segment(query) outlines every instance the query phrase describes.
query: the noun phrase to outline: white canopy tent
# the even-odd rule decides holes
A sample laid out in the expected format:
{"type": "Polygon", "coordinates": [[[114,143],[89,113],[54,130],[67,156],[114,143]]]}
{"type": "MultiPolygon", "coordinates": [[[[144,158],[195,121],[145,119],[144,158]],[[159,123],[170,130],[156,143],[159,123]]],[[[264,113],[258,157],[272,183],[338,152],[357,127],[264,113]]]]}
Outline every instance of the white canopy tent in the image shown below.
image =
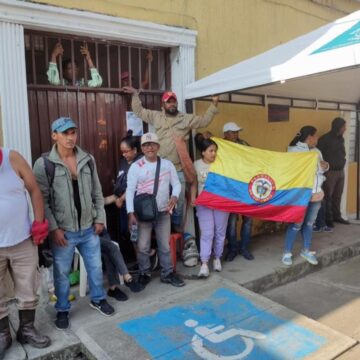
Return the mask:
{"type": "Polygon", "coordinates": [[[190,84],[186,88],[185,99],[196,99],[205,98],[213,94],[222,94],[221,101],[265,105],[269,103],[282,104],[294,107],[320,109],[348,110],[354,111],[360,100],[360,10],[298,38],[276,47],[259,55],[219,71],[211,75],[190,84]]]}

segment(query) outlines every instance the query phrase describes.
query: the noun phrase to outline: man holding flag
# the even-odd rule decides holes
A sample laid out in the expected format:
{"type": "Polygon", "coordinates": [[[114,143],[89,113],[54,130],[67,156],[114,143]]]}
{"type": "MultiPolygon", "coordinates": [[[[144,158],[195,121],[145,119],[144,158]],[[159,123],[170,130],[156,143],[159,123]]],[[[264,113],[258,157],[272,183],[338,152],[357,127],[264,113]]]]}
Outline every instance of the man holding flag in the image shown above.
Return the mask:
{"type": "MultiPolygon", "coordinates": [[[[225,258],[226,261],[233,261],[239,252],[242,254],[245,259],[249,260],[253,260],[254,256],[250,252],[248,248],[251,238],[252,220],[250,217],[242,216],[241,235],[241,240],[238,244],[237,237],[237,223],[239,219],[239,215],[236,213],[231,213],[229,217],[226,235],[228,242],[228,252],[225,258]]],[[[243,130],[243,129],[233,122],[228,122],[223,126],[224,139],[241,145],[250,146],[245,140],[239,138],[239,132],[243,130]]]]}

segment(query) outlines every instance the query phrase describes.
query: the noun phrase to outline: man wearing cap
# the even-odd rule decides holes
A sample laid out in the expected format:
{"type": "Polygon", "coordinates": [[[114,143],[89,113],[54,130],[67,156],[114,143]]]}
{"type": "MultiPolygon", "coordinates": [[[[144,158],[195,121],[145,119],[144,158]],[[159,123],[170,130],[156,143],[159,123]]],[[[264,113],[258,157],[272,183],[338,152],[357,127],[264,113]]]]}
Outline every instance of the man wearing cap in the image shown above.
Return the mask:
{"type": "Polygon", "coordinates": [[[52,133],[52,138],[55,142],[49,154],[41,157],[34,163],[34,172],[44,197],[45,207],[45,215],[49,222],[50,238],[54,262],[54,276],[55,292],[57,299],[55,306],[57,313],[55,324],[58,329],[65,329],[69,327],[68,313],[70,309],[70,303],[68,299],[70,288],[69,278],[75,247],[78,249],[84,260],[89,280],[91,302],[90,306],[106,316],[112,315],[115,311],[107,302],[103,282],[100,243],[98,235],[104,228],[105,218],[103,194],[97,172],[94,158],[89,154],[76,145],[77,137],[77,126],[73,120],[69,118],[61,117],[53,122],[51,127],[52,133]],[[45,156],[53,164],[54,170],[52,179],[49,175],[44,158],[45,156]]]}
{"type": "MultiPolygon", "coordinates": [[[[251,238],[252,219],[242,215],[241,238],[240,242],[237,241],[237,224],[239,217],[239,215],[235,213],[231,213],[229,217],[227,229],[228,251],[225,260],[229,261],[233,261],[236,256],[239,253],[243,255],[245,259],[250,260],[255,259],[248,249],[251,238]]],[[[233,122],[228,122],[223,126],[224,139],[230,141],[243,145],[250,146],[246,141],[239,138],[239,132],[243,130],[243,129],[233,122]]]]}
{"type": "Polygon", "coordinates": [[[124,87],[123,90],[126,93],[132,94],[132,108],[135,114],[145,122],[153,125],[158,136],[160,145],[159,155],[164,158],[169,160],[175,165],[181,184],[181,192],[179,196],[177,207],[172,219],[177,231],[182,232],[183,218],[183,211],[185,199],[185,178],[180,159],[174,139],[179,138],[188,141],[189,137],[189,132],[193,129],[204,127],[210,124],[214,117],[218,112],[217,106],[218,102],[218,96],[213,96],[211,104],[203,116],[199,116],[192,114],[179,113],[178,108],[177,97],[175,93],[170,91],[165,92],[162,97],[162,111],[156,111],[143,108],[138,94],[134,88],[130,87],[124,87]]]}
{"type": "Polygon", "coordinates": [[[141,139],[141,146],[144,156],[132,164],[127,175],[126,205],[129,218],[129,229],[137,225],[138,229],[137,253],[139,268],[139,282],[145,286],[150,282],[151,278],[150,252],[151,242],[151,234],[153,227],[155,231],[161,268],[161,281],[177,287],[185,286],[183,280],[178,277],[173,270],[169,244],[171,223],[170,222],[170,216],[177,202],[181,190],[181,186],[174,165],[168,160],[160,158],[160,167],[158,187],[156,195],[156,201],[159,215],[155,222],[147,222],[138,220],[134,211],[134,196],[142,194],[153,194],[160,142],[156,134],[152,133],[145,133],[141,139]],[[172,189],[171,197],[169,199],[169,192],[170,184],[172,189]]]}
{"type": "Polygon", "coordinates": [[[49,337],[41,335],[34,326],[35,313],[38,302],[37,290],[38,286],[38,255],[37,246],[43,242],[48,232],[48,224],[44,217],[44,208],[42,195],[31,169],[22,156],[15,151],[0,147],[0,359],[4,357],[5,351],[12,345],[5,288],[5,276],[8,270],[13,282],[16,304],[19,311],[20,324],[17,334],[17,340],[22,344],[28,343],[37,348],[44,348],[49,346],[51,342],[49,337]],[[29,192],[35,221],[31,223],[29,215],[29,207],[25,191],[29,192]]]}

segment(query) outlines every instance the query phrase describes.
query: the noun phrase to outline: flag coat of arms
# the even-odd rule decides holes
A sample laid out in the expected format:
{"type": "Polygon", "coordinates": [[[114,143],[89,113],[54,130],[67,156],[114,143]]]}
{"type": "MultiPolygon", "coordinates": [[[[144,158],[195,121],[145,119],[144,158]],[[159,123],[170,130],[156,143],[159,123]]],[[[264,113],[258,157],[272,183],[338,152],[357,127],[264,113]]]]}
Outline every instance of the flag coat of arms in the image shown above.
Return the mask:
{"type": "Polygon", "coordinates": [[[247,216],[266,220],[286,222],[302,222],[305,212],[311,197],[315,176],[317,170],[318,154],[312,151],[295,153],[277,152],[253,148],[217,138],[211,138],[218,144],[217,159],[212,163],[206,180],[204,189],[196,200],[196,204],[231,213],[237,213],[247,216]]]}

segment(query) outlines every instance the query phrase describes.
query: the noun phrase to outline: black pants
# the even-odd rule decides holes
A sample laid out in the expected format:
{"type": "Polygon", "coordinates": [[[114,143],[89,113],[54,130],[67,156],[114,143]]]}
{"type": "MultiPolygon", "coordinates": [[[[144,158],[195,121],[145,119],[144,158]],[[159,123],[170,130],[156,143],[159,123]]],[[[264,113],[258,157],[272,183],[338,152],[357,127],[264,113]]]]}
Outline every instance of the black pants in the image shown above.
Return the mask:
{"type": "Polygon", "coordinates": [[[326,207],[326,221],[327,225],[331,225],[334,220],[341,218],[341,211],[340,207],[343,190],[344,186],[344,170],[331,170],[325,173],[326,179],[323,186],[324,191],[325,195],[326,207]]]}

